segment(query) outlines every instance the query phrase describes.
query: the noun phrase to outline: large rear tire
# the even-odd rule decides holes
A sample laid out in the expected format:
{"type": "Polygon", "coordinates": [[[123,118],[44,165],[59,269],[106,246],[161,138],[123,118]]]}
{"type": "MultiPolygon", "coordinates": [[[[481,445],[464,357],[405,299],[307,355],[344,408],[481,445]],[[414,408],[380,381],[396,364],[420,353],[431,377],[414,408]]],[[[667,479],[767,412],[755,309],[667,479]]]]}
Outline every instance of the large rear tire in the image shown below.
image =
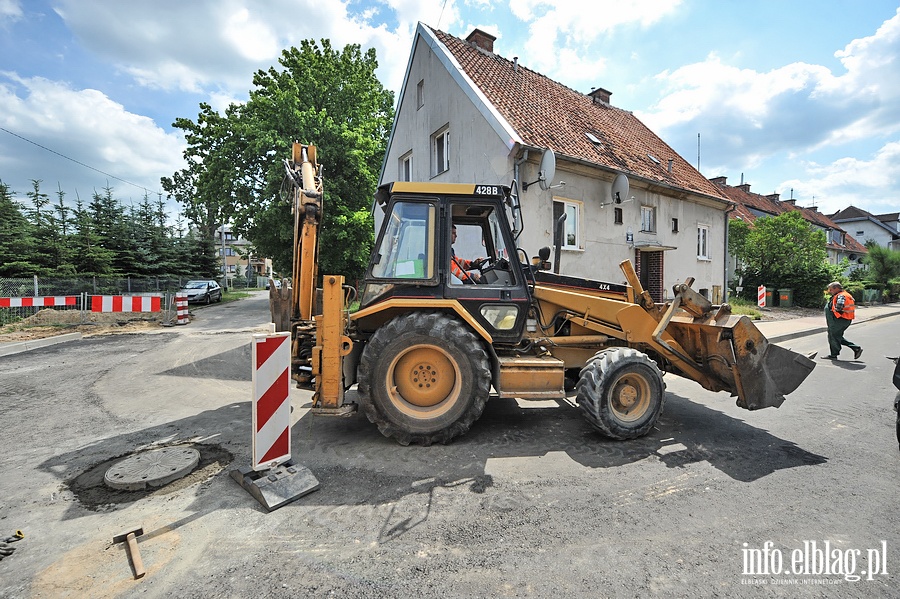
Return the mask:
{"type": "Polygon", "coordinates": [[[662,412],[665,398],[665,385],[657,365],[644,354],[629,348],[612,348],[596,353],[581,371],[577,388],[577,401],[589,422],[603,434],[617,440],[633,439],[645,435],[652,429],[662,412]]]}
{"type": "Polygon", "coordinates": [[[361,357],[358,373],[358,389],[360,408],[386,437],[393,438],[403,445],[445,443],[466,432],[483,411],[489,394],[491,377],[488,357],[481,340],[461,322],[442,313],[410,313],[396,317],[381,327],[368,341],[361,357]]]}

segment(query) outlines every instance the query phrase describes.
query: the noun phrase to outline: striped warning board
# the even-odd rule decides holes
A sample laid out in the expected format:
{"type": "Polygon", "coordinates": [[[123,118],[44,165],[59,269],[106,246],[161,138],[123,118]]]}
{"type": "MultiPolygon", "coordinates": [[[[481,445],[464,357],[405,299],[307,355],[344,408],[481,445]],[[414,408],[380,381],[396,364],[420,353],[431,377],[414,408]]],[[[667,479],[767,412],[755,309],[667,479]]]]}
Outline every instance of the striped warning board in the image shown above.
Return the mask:
{"type": "Polygon", "coordinates": [[[94,312],[161,312],[161,296],[157,295],[137,296],[123,296],[119,295],[111,296],[91,296],[91,310],[94,312]]]}
{"type": "Polygon", "coordinates": [[[46,296],[44,297],[14,297],[0,298],[0,308],[31,307],[77,306],[77,296],[46,296]]]}
{"type": "Polygon", "coordinates": [[[763,284],[758,287],[758,307],[766,307],[766,288],[763,284]]]}
{"type": "Polygon", "coordinates": [[[290,331],[266,335],[253,335],[252,350],[253,373],[252,378],[253,397],[252,414],[253,435],[252,442],[252,468],[256,471],[268,469],[290,459],[291,455],[290,422],[290,331]]]}

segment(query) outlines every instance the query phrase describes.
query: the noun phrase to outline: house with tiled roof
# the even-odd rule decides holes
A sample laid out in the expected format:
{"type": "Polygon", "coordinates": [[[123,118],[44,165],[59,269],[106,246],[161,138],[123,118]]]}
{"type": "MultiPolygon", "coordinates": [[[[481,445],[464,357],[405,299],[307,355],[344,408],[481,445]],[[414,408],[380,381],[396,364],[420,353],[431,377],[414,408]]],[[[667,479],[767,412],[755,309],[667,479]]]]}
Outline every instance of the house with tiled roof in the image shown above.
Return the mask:
{"type": "MultiPolygon", "coordinates": [[[[850,269],[858,267],[867,252],[866,247],[846,231],[831,218],[812,208],[798,207],[795,199],[781,200],[778,193],[763,195],[751,192],[749,183],[742,183],[737,186],[728,186],[727,177],[721,176],[710,179],[736,207],[730,214],[730,219],[739,219],[751,225],[756,219],[771,216],[775,216],[791,211],[799,211],[805,220],[814,227],[826,233],[826,248],[829,264],[839,264],[846,258],[850,263],[850,269]]],[[[729,256],[729,278],[733,274],[736,266],[734,259],[729,256]]]]}
{"type": "Polygon", "coordinates": [[[509,185],[517,189],[523,210],[524,230],[517,243],[532,257],[542,246],[554,246],[554,224],[563,213],[567,215],[561,240],[561,271],[566,274],[614,282],[625,282],[617,263],[632,259],[643,284],[658,302],[672,297],[672,286],[694,276],[694,288],[715,301],[721,301],[725,278],[726,211],[732,206],[723,193],[629,111],[611,105],[611,92],[598,88],[585,95],[495,52],[496,37],[477,29],[464,40],[420,23],[414,38],[379,183],[401,180],[509,185]],[[556,156],[554,179],[538,186],[541,159],[550,149],[556,156]],[[627,176],[629,193],[613,198],[612,186],[618,175],[627,176]]]}
{"type": "Polygon", "coordinates": [[[848,231],[852,231],[855,238],[863,243],[871,241],[881,246],[900,251],[900,213],[895,212],[877,215],[851,205],[847,208],[830,215],[831,220],[845,227],[848,231]]]}

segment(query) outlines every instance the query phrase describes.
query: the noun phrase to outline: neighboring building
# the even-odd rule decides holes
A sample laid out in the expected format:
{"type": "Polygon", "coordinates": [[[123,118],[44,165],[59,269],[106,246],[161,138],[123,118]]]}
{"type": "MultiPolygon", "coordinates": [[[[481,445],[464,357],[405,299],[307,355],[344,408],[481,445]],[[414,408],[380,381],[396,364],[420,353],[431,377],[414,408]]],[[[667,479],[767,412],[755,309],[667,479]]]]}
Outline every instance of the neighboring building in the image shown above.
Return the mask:
{"type": "Polygon", "coordinates": [[[561,270],[567,274],[615,282],[625,281],[617,263],[632,259],[643,283],[657,302],[672,297],[672,286],[694,276],[694,288],[716,302],[721,301],[725,274],[726,211],[732,206],[719,190],[630,112],[610,105],[610,92],[598,88],[586,96],[493,52],[494,37],[476,28],[465,41],[420,23],[415,35],[379,183],[401,180],[498,184],[510,185],[516,180],[523,211],[524,231],[518,244],[533,257],[541,246],[552,246],[554,223],[563,212],[568,215],[562,241],[561,270]],[[547,191],[537,184],[540,161],[545,148],[556,154],[556,174],[547,191]],[[617,174],[627,175],[631,192],[615,204],[610,190],[617,174]]]}
{"type": "Polygon", "coordinates": [[[852,205],[830,216],[831,220],[842,225],[847,231],[851,232],[857,240],[863,243],[871,241],[881,246],[900,251],[900,213],[895,212],[881,215],[874,215],[852,205]]]}
{"type": "MultiPolygon", "coordinates": [[[[726,176],[712,178],[711,182],[720,188],[725,196],[735,204],[735,210],[730,214],[730,218],[743,220],[751,225],[758,217],[775,216],[791,211],[799,211],[805,220],[818,229],[823,230],[826,234],[826,250],[830,264],[839,264],[845,258],[849,260],[851,269],[858,267],[867,251],[864,245],[849,234],[832,219],[814,209],[798,207],[795,200],[780,201],[780,194],[762,195],[750,192],[750,184],[743,183],[738,186],[728,186],[726,176]]],[[[728,273],[729,279],[732,279],[737,265],[734,258],[729,255],[728,273]]]]}
{"type": "Polygon", "coordinates": [[[244,280],[250,286],[262,286],[267,278],[272,277],[272,264],[270,259],[254,255],[252,245],[249,241],[235,234],[229,225],[217,227],[215,235],[215,242],[222,269],[224,273],[224,287],[234,287],[235,279],[242,279],[240,286],[244,286],[244,280]],[[248,267],[250,272],[248,277],[248,267]]]}

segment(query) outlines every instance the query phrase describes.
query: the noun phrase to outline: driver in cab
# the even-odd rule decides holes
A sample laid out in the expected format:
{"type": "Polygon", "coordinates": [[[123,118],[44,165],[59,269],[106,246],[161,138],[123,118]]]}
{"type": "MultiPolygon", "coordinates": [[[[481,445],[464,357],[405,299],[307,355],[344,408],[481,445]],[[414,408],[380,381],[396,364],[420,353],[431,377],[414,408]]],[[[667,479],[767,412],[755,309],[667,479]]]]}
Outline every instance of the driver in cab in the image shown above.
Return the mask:
{"type": "Polygon", "coordinates": [[[481,274],[479,270],[485,260],[484,258],[478,258],[470,260],[456,256],[454,248],[452,246],[456,242],[457,236],[457,227],[453,224],[451,238],[451,262],[450,266],[452,274],[464,284],[476,284],[481,282],[481,274]]]}

